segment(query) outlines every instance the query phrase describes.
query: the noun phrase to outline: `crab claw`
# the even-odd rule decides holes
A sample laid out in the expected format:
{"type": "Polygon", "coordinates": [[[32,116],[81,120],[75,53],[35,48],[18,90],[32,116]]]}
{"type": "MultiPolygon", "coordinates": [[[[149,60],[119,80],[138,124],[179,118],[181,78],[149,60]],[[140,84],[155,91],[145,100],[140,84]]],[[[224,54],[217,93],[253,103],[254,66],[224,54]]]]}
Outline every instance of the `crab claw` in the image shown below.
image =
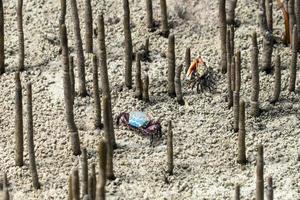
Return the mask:
{"type": "Polygon", "coordinates": [[[196,71],[198,66],[204,64],[204,62],[202,58],[200,57],[199,57],[193,61],[190,66],[187,72],[186,78],[187,77],[189,79],[190,79],[192,74],[196,71]]]}

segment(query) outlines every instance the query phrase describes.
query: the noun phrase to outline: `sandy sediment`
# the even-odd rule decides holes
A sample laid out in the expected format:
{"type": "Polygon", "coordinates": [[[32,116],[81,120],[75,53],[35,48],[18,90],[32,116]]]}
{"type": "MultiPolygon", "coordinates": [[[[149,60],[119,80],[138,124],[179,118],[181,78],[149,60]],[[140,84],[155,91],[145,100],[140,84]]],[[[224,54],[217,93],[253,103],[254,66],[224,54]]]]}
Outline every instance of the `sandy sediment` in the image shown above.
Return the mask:
{"type": "MultiPolygon", "coordinates": [[[[167,92],[167,59],[161,55],[167,54],[167,39],[158,35],[159,30],[152,33],[147,32],[145,5],[143,0],[130,0],[132,36],[134,52],[144,43],[146,36],[150,38],[150,53],[151,63],[142,62],[142,71],[149,67],[150,93],[150,104],[135,99],[133,90],[118,91],[124,80],[124,42],[122,16],[123,12],[120,1],[106,0],[106,6],[102,7],[102,1],[92,1],[95,28],[96,19],[101,10],[105,11],[107,53],[110,83],[112,90],[112,105],[114,116],[123,111],[141,110],[150,113],[154,118],[162,120],[164,137],[153,147],[149,147],[149,140],[121,127],[115,129],[116,139],[119,148],[115,150],[114,159],[116,180],[107,182],[107,199],[232,199],[234,195],[235,185],[240,183],[242,199],[252,199],[255,195],[255,171],[256,147],[258,143],[264,143],[265,176],[272,176],[275,188],[274,193],[276,199],[299,199],[300,164],[297,160],[300,140],[299,131],[299,93],[289,95],[287,88],[291,50],[281,44],[275,44],[274,55],[280,54],[282,62],[282,91],[279,102],[273,105],[268,102],[273,92],[273,75],[260,74],[260,106],[263,111],[260,117],[252,118],[249,113],[251,88],[251,35],[254,30],[258,30],[257,21],[257,4],[246,0],[239,1],[235,16],[241,21],[241,25],[236,31],[235,46],[242,51],[241,96],[246,102],[246,154],[249,162],[243,169],[237,163],[237,134],[233,132],[233,112],[227,109],[226,96],[226,75],[218,76],[216,84],[216,91],[205,95],[189,90],[183,76],[182,86],[185,102],[184,106],[177,105],[176,99],[169,98],[167,92]],[[173,120],[174,167],[174,176],[167,177],[169,184],[166,183],[164,172],[167,168],[166,142],[167,120],[173,120]]],[[[14,72],[17,68],[18,54],[18,38],[16,18],[16,1],[4,1],[5,33],[6,73],[0,76],[0,169],[6,170],[10,184],[10,193],[14,199],[67,199],[68,178],[74,166],[81,167],[79,157],[72,156],[64,114],[62,74],[63,70],[59,53],[59,1],[53,0],[26,1],[24,5],[25,69],[21,76],[23,91],[26,96],[25,86],[28,81],[32,82],[34,132],[36,160],[42,190],[33,191],[29,167],[28,151],[25,147],[25,165],[21,168],[14,166],[14,72]]],[[[202,0],[176,1],[168,1],[169,22],[172,27],[170,31],[176,36],[176,66],[184,62],[185,49],[190,46],[192,58],[201,55],[208,65],[217,70],[219,61],[219,36],[217,20],[217,1],[202,0]]],[[[94,130],[93,97],[90,95],[84,98],[76,97],[74,107],[76,124],[78,128],[82,146],[87,148],[88,164],[97,163],[97,146],[99,142],[100,134],[94,130]]],[[[68,4],[66,21],[69,34],[70,53],[76,58],[73,29],[70,8],[68,4]]],[[[86,53],[86,76],[88,93],[92,94],[92,56],[86,53]]],[[[279,36],[284,32],[283,19],[280,11],[274,9],[274,34],[279,36]]],[[[80,14],[82,36],[84,36],[84,1],[78,1],[80,14]]],[[[153,1],[154,19],[160,20],[159,1],[153,1]]],[[[262,36],[258,34],[259,49],[262,50],[262,36]]],[[[75,65],[76,87],[78,86],[77,67],[75,65]]],[[[26,108],[26,97],[22,107],[26,108]]],[[[94,49],[97,41],[94,37],[94,49]]],[[[28,112],[24,109],[24,117],[28,112]]],[[[259,59],[261,67],[261,53],[259,59]]],[[[295,88],[299,88],[298,81],[295,88]]]]}

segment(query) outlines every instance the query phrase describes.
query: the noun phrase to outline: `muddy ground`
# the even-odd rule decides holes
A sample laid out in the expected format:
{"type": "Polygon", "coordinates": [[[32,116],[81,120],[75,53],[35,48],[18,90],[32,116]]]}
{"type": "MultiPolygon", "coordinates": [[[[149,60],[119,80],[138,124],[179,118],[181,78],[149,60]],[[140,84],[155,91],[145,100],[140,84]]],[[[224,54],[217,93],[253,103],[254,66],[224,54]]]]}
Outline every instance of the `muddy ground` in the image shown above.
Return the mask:
{"type": "MultiPolygon", "coordinates": [[[[107,53],[110,83],[112,92],[112,102],[114,117],[121,112],[138,110],[147,112],[157,119],[161,119],[165,135],[167,120],[173,120],[175,167],[173,176],[167,176],[167,184],[164,172],[166,165],[166,135],[153,147],[149,147],[149,140],[121,127],[115,129],[118,147],[114,155],[114,168],[116,180],[107,182],[107,199],[232,199],[235,185],[240,183],[242,199],[255,199],[255,171],[256,145],[262,143],[265,148],[265,177],[273,176],[275,188],[275,199],[295,200],[300,198],[300,163],[297,159],[300,141],[299,130],[299,81],[297,81],[297,91],[294,95],[287,92],[288,72],[291,56],[291,50],[281,44],[275,45],[274,55],[278,54],[282,56],[282,72],[283,90],[279,102],[274,105],[269,103],[273,88],[273,75],[260,74],[261,87],[260,102],[263,113],[259,118],[252,118],[249,113],[249,104],[251,91],[250,50],[252,32],[257,29],[257,2],[242,0],[238,1],[237,16],[242,25],[236,30],[236,48],[242,50],[242,79],[241,96],[246,102],[246,139],[248,164],[243,167],[236,163],[237,147],[237,134],[232,131],[233,113],[226,106],[226,76],[219,74],[216,83],[216,89],[213,93],[199,94],[190,90],[182,76],[185,106],[179,106],[175,100],[167,96],[167,60],[163,55],[167,50],[167,40],[158,34],[159,30],[150,34],[146,27],[144,0],[130,0],[132,35],[135,51],[143,44],[147,36],[150,38],[151,62],[142,62],[142,69],[149,68],[150,84],[150,104],[134,99],[133,90],[118,91],[123,81],[124,63],[122,10],[122,1],[106,0],[106,5],[101,1],[93,1],[94,25],[96,26],[96,17],[103,9],[105,13],[107,53]]],[[[16,1],[5,1],[5,47],[7,72],[0,77],[0,161],[1,172],[7,171],[10,184],[10,192],[14,199],[66,199],[68,192],[67,179],[72,168],[80,165],[79,157],[72,156],[64,114],[61,59],[59,52],[58,22],[60,11],[59,1],[53,0],[24,1],[24,23],[26,62],[25,70],[22,74],[24,116],[26,116],[26,97],[25,84],[30,80],[33,84],[33,105],[37,168],[42,186],[37,192],[32,188],[27,149],[25,145],[25,165],[21,168],[14,166],[14,73],[17,69],[18,49],[18,38],[16,18],[16,1]]],[[[200,54],[208,65],[217,71],[219,60],[218,1],[200,0],[168,0],[169,21],[176,39],[176,65],[183,62],[185,49],[191,46],[193,59],[200,54]]],[[[88,92],[92,95],[84,98],[76,97],[75,104],[75,115],[82,146],[87,148],[89,164],[97,162],[97,145],[101,134],[94,130],[93,122],[94,116],[92,92],[92,74],[91,55],[85,54],[88,92]]],[[[75,56],[73,27],[70,10],[68,5],[67,24],[71,54],[75,56]]],[[[283,32],[283,18],[279,9],[274,9],[274,26],[276,35],[281,36],[283,32]]],[[[83,38],[84,35],[83,19],[84,13],[84,1],[78,1],[83,38]]],[[[154,0],[153,4],[155,20],[160,21],[159,0],[154,0]]],[[[260,51],[262,46],[262,39],[259,35],[260,51]]]]}

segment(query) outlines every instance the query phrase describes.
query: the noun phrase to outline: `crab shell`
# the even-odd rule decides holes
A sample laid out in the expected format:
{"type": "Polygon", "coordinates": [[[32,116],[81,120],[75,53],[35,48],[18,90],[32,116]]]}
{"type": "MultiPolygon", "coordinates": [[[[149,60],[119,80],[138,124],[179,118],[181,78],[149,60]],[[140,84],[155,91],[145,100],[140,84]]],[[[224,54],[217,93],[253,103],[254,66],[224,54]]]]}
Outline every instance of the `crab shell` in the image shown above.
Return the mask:
{"type": "Polygon", "coordinates": [[[127,126],[130,129],[136,131],[140,133],[144,136],[149,136],[150,138],[150,144],[152,144],[153,140],[154,137],[159,138],[163,137],[162,136],[161,125],[159,121],[150,120],[146,127],[142,127],[138,128],[134,127],[129,124],[129,118],[130,114],[125,112],[122,113],[117,116],[117,123],[118,127],[120,124],[127,126]]]}
{"type": "Polygon", "coordinates": [[[196,59],[195,59],[190,66],[187,72],[187,77],[190,78],[191,78],[192,74],[196,73],[201,77],[207,73],[207,67],[205,63],[201,57],[200,57],[196,59]]]}

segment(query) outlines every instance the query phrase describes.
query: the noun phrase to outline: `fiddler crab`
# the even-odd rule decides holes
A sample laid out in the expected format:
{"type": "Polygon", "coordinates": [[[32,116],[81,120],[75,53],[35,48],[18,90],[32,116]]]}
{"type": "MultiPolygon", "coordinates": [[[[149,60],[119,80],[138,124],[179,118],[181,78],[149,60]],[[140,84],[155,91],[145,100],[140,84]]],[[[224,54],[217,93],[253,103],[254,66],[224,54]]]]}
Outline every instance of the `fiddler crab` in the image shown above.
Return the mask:
{"type": "Polygon", "coordinates": [[[118,127],[121,124],[127,127],[131,130],[135,131],[143,136],[149,137],[150,139],[150,145],[154,145],[153,144],[155,138],[162,138],[162,134],[161,125],[159,121],[152,120],[150,116],[143,112],[139,112],[135,111],[137,112],[132,112],[128,113],[124,112],[119,114],[117,118],[117,123],[118,127]]]}
{"type": "Polygon", "coordinates": [[[210,92],[214,89],[215,79],[213,75],[214,74],[212,68],[207,66],[206,64],[200,56],[194,60],[193,61],[188,69],[186,76],[187,80],[188,80],[188,84],[192,90],[196,85],[196,89],[197,93],[208,91],[210,92]]]}

